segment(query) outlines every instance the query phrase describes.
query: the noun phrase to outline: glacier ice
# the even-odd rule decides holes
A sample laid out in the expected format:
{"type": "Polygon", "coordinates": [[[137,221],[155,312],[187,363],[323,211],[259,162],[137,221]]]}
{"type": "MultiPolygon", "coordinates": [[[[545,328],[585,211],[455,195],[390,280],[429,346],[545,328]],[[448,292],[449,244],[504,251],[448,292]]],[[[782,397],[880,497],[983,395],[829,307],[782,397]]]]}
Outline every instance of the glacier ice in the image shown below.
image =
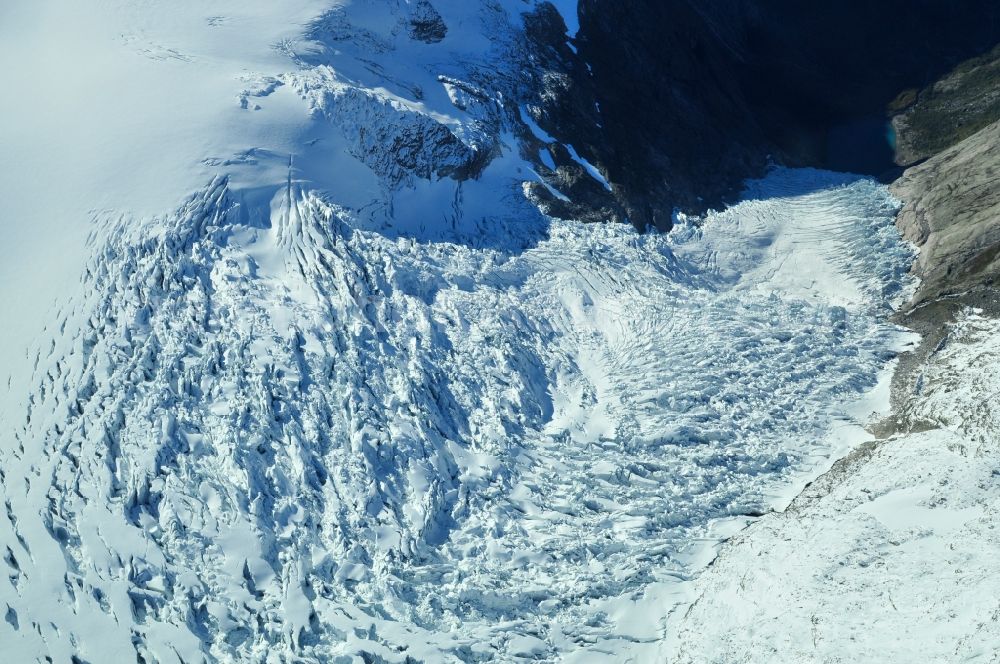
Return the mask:
{"type": "Polygon", "coordinates": [[[699,542],[716,537],[721,523],[765,512],[785,485],[829,462],[827,437],[849,403],[873,387],[897,333],[878,321],[903,287],[909,252],[892,229],[895,202],[878,183],[818,172],[780,170],[750,187],[759,194],[729,210],[681,225],[671,235],[642,235],[630,228],[549,221],[543,241],[521,252],[391,237],[360,227],[348,212],[292,184],[274,194],[267,223],[257,221],[228,181],[221,177],[166,219],[146,224],[109,220],[97,239],[88,272],[89,293],[62,312],[60,337],[37,348],[39,383],[15,453],[4,462],[5,528],[26,562],[0,596],[47,643],[68,639],[86,653],[116,637],[123,653],[132,645],[149,661],[176,651],[180,659],[330,658],[365,651],[392,660],[512,656],[525,647],[543,658],[655,648],[674,586],[695,573],[699,542]],[[783,272],[805,236],[821,283],[802,284],[783,272]],[[46,621],[32,604],[39,594],[50,595],[46,621]]]}
{"type": "MultiPolygon", "coordinates": [[[[92,201],[90,179],[59,171],[68,198],[80,198],[95,222],[76,254],[84,280],[59,295],[50,323],[31,343],[23,372],[8,380],[8,401],[25,406],[0,429],[1,642],[13,659],[71,661],[353,661],[608,660],[654,657],[669,615],[722,537],[774,506],[832,462],[847,428],[857,435],[865,415],[850,405],[874,389],[902,337],[881,320],[905,290],[910,253],[891,224],[898,204],[874,181],[818,171],[778,169],[749,185],[740,205],[679,224],[669,236],[546,218],[523,196],[523,181],[539,179],[521,140],[532,134],[522,109],[531,103],[530,61],[518,53],[517,2],[340,2],[301,0],[284,7],[299,36],[265,3],[219,3],[208,17],[191,2],[99,13],[115,46],[132,54],[121,70],[150,89],[186,82],[174,99],[184,113],[150,93],[122,99],[131,114],[154,98],[156,118],[180,137],[160,154],[141,128],[125,133],[150,173],[135,181],[136,163],[120,145],[100,169],[118,202],[92,201]],[[171,212],[147,213],[148,200],[184,201],[171,212]],[[258,41],[269,44],[266,55],[246,55],[258,41]]],[[[10,194],[18,214],[44,218],[44,197],[10,194]]],[[[52,148],[52,155],[101,153],[82,139],[52,148]]],[[[112,114],[101,132],[125,127],[112,114]]]]}

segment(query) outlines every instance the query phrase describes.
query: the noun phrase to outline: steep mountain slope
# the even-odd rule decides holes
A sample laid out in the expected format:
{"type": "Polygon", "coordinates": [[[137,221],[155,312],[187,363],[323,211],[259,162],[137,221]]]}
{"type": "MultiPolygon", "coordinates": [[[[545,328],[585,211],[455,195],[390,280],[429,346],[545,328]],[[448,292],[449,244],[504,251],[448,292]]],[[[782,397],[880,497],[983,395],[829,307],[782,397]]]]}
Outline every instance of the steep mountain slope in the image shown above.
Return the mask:
{"type": "Polygon", "coordinates": [[[921,283],[894,319],[922,333],[921,343],[903,356],[893,379],[893,414],[877,427],[882,439],[857,449],[804,491],[784,513],[766,516],[724,547],[712,568],[696,584],[693,600],[669,627],[668,660],[682,662],[782,661],[819,662],[850,660],[951,662],[958,661],[997,661],[1000,644],[994,570],[997,553],[996,470],[998,332],[997,251],[1000,204],[997,183],[999,124],[981,125],[996,113],[993,101],[999,82],[993,72],[995,55],[966,62],[920,93],[913,106],[898,118],[902,162],[916,154],[930,158],[905,172],[891,190],[905,201],[896,223],[921,252],[912,269],[921,283]]]}
{"type": "Polygon", "coordinates": [[[540,19],[533,39],[549,47],[542,63],[550,73],[540,107],[542,127],[602,169],[628,219],[639,227],[669,228],[674,208],[700,211],[736,197],[745,178],[763,172],[770,159],[792,165],[807,165],[879,176],[894,169],[889,119],[891,103],[903,92],[930,85],[958,63],[1000,44],[1000,6],[990,0],[962,0],[955,2],[896,0],[807,3],[796,0],[719,0],[709,3],[686,0],[624,0],[613,3],[583,0],[579,4],[579,29],[567,47],[561,30],[540,19]]]}
{"type": "Polygon", "coordinates": [[[1000,78],[1000,45],[985,55],[963,62],[948,74],[922,90],[905,90],[893,105],[893,127],[896,138],[896,162],[905,166],[910,166],[946,150],[1000,119],[1000,90],[997,83],[1000,78]]]}
{"type": "Polygon", "coordinates": [[[871,412],[885,408],[892,357],[914,340],[885,319],[914,290],[907,273],[914,254],[892,224],[900,203],[872,179],[821,171],[776,169],[745,183],[739,204],[694,218],[675,211],[668,196],[647,219],[639,195],[650,200],[664,192],[612,169],[598,148],[604,121],[591,93],[573,86],[588,68],[582,13],[573,2],[311,0],[219,3],[104,0],[82,15],[63,0],[11,12],[46,35],[58,55],[63,31],[79,51],[68,86],[47,103],[62,113],[80,109],[67,135],[45,133],[59,123],[4,107],[26,136],[8,139],[29,168],[5,167],[4,199],[21,219],[0,261],[13,277],[3,290],[3,307],[24,319],[3,345],[6,391],[0,440],[1,644],[13,661],[145,662],[646,661],[661,656],[669,619],[722,539],[791,497],[861,440],[871,412]],[[556,88],[591,106],[591,140],[563,133],[550,114],[561,103],[556,88]],[[47,279],[34,264],[66,225],[66,273],[47,279]],[[44,282],[42,307],[16,308],[33,279],[44,282]],[[671,234],[642,234],[629,224],[586,224],[607,219],[673,227],[671,234]],[[50,187],[69,203],[38,195],[50,187]]]}
{"type": "Polygon", "coordinates": [[[996,186],[996,168],[1000,161],[1000,121],[997,121],[926,162],[909,170],[893,186],[894,192],[908,202],[899,216],[898,224],[906,236],[921,247],[921,255],[914,268],[921,278],[921,286],[914,304],[928,304],[942,298],[969,295],[995,284],[1000,267],[996,262],[1000,238],[997,216],[1000,205],[1000,191],[996,186]]]}

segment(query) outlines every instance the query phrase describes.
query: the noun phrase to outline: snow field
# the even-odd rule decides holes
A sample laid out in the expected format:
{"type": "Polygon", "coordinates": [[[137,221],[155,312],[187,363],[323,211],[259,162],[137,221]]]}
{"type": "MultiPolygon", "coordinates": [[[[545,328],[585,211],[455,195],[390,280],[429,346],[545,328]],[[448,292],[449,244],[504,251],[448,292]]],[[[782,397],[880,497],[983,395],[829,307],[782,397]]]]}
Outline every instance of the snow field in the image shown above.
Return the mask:
{"type": "Polygon", "coordinates": [[[997,395],[997,373],[984,368],[995,364],[1000,336],[997,322],[970,310],[952,327],[946,341],[925,366],[920,393],[911,398],[901,416],[918,431],[881,442],[847,470],[802,496],[787,513],[766,517],[727,546],[716,565],[699,580],[691,597],[697,598],[672,626],[671,662],[724,662],[737,661],[812,662],[836,659],[899,662],[995,661],[998,650],[996,560],[1000,547],[995,526],[997,395]]]}
{"type": "Polygon", "coordinates": [[[773,192],[665,236],[636,234],[631,228],[551,222],[546,239],[521,253],[391,237],[358,228],[350,214],[292,185],[275,193],[268,224],[251,223],[238,194],[221,178],[169,218],[155,224],[117,223],[98,239],[88,272],[92,293],[61,314],[62,337],[37,349],[39,388],[5,475],[28,483],[4,482],[8,527],[24,560],[47,550],[44,569],[24,563],[3,597],[26,624],[42,610],[55,618],[15,632],[28,653],[71,643],[82,654],[114,642],[161,660],[300,658],[316,661],[368,652],[387,658],[468,660],[477,657],[646,657],[660,647],[669,610],[720,534],[775,505],[773,496],[832,462],[827,437],[888,364],[898,333],[878,322],[902,282],[908,248],[885,242],[895,204],[878,184],[812,171],[777,171],[754,187],[773,192]],[[840,273],[812,291],[783,279],[767,282],[796,250],[784,233],[798,234],[809,218],[829,231],[815,255],[840,273]],[[723,256],[764,236],[770,246],[739,258],[744,278],[734,280],[723,256]],[[806,184],[812,193],[786,197],[782,188],[806,184]]]}
{"type": "MultiPolygon", "coordinates": [[[[17,16],[37,23],[32,39],[2,42],[76,54],[70,73],[81,85],[47,89],[47,107],[76,110],[68,131],[52,132],[51,116],[12,111],[11,217],[22,219],[3,246],[3,307],[21,313],[1,344],[8,379],[0,432],[0,569],[0,640],[13,660],[100,661],[312,661],[643,660],[661,650],[669,617],[723,537],[775,506],[863,436],[858,401],[876,387],[904,337],[880,320],[905,290],[910,254],[891,224],[898,203],[872,181],[814,171],[779,170],[748,186],[745,202],[703,219],[683,220],[669,236],[546,219],[522,196],[522,182],[535,176],[519,145],[532,92],[517,21],[525,3],[306,1],[292,3],[146,3],[142,9],[108,0],[77,17],[62,0],[44,0],[33,7],[80,21],[51,24],[21,6],[17,16]],[[49,275],[32,266],[57,254],[55,236],[72,249],[49,275]]],[[[50,77],[27,65],[17,78],[22,87],[50,77]]]]}

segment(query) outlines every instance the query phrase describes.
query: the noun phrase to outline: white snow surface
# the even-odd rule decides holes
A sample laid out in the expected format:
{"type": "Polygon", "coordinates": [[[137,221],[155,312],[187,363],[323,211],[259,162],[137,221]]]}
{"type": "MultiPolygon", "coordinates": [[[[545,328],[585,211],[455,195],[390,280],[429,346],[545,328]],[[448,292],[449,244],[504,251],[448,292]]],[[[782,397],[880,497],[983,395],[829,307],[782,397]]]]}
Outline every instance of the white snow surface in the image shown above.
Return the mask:
{"type": "Polygon", "coordinates": [[[51,67],[69,82],[42,105],[71,126],[4,100],[5,192],[10,242],[3,245],[6,393],[0,439],[1,644],[10,661],[261,661],[648,661],[662,651],[669,617],[719,543],[755,515],[780,506],[863,434],[872,394],[906,336],[880,322],[906,288],[911,253],[892,226],[897,202],[871,180],[816,171],[779,169],[748,186],[743,203],[661,234],[546,219],[523,197],[521,182],[535,176],[518,145],[523,105],[534,102],[519,76],[519,2],[287,2],[100,2],[86,12],[66,0],[4,6],[0,35],[44,53],[12,83],[34,92],[51,67]],[[429,39],[407,27],[437,14],[448,32],[429,39]],[[73,249],[49,272],[61,245],[73,249]]]}
{"type": "Polygon", "coordinates": [[[994,368],[1000,351],[1000,322],[968,310],[950,330],[947,338],[922,371],[920,392],[910,399],[904,415],[918,430],[880,443],[856,465],[821,488],[806,495],[786,513],[767,516],[730,543],[692,591],[693,601],[670,627],[672,643],[666,660],[679,663],[880,661],[885,662],[997,662],[1000,655],[1000,624],[996,619],[1000,586],[995,567],[1000,552],[996,498],[1000,477],[997,460],[1000,376],[994,368]]]}

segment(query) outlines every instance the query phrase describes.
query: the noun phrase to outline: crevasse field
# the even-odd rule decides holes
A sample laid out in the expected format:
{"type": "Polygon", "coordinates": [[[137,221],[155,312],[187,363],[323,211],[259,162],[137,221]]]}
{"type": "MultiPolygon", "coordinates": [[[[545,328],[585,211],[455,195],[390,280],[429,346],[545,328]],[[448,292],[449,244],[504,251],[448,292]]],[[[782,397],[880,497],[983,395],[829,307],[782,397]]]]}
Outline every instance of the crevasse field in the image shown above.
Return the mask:
{"type": "Polygon", "coordinates": [[[874,181],[829,172],[778,169],[747,186],[741,203],[699,219],[682,217],[669,235],[545,218],[526,197],[521,183],[540,179],[516,138],[531,98],[517,76],[520,3],[434,2],[451,30],[437,43],[416,41],[404,26],[425,4],[318,0],[275,3],[102,0],[85,9],[67,0],[44,0],[0,8],[3,56],[30,46],[37,56],[7,84],[38,92],[35,103],[4,97],[4,241],[1,247],[3,421],[0,430],[0,614],[0,641],[9,661],[259,661],[511,661],[649,661],[659,653],[673,611],[722,539],[767,510],[779,507],[865,434],[862,425],[887,402],[887,368],[908,337],[881,322],[906,291],[911,254],[892,225],[897,203],[874,181]]]}

